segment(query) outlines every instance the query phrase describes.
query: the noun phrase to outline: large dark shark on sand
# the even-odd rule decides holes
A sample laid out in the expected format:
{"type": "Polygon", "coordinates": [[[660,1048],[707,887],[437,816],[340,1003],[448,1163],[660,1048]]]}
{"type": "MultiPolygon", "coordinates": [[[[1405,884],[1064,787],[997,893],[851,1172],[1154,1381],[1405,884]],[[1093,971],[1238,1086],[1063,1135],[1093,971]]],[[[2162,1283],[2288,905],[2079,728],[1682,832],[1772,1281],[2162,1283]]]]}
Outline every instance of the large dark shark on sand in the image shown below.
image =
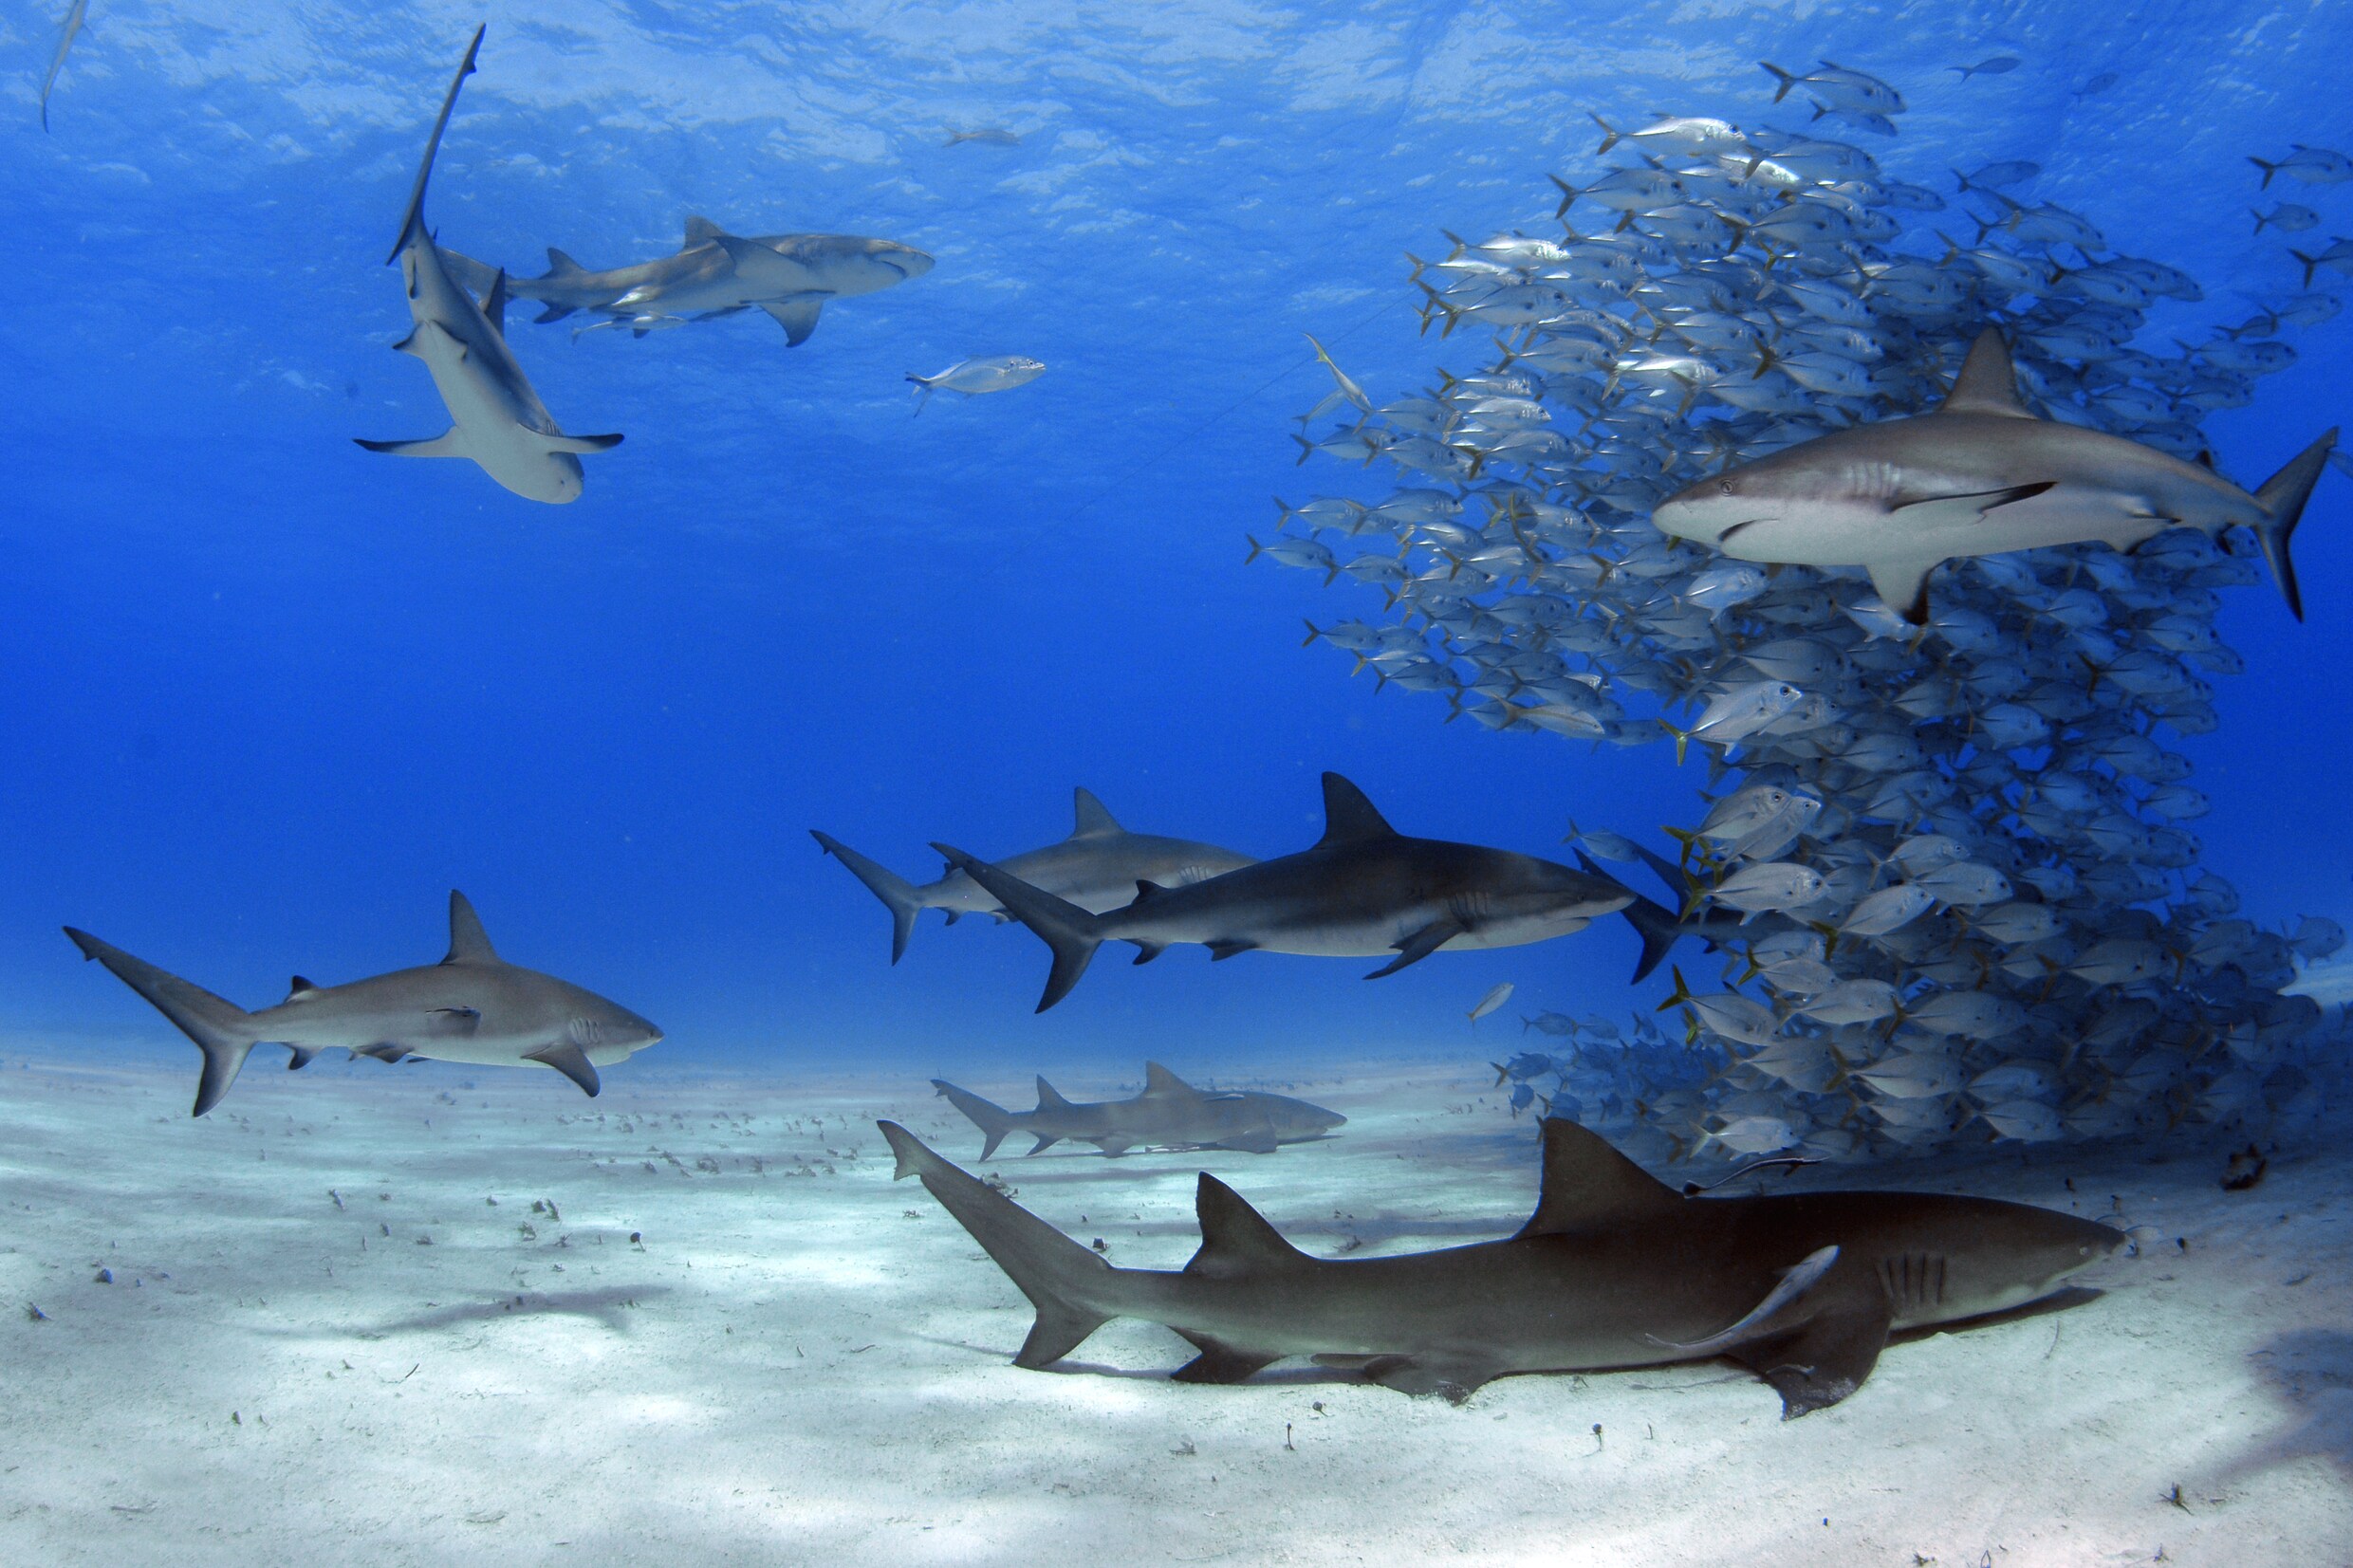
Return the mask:
{"type": "Polygon", "coordinates": [[[193,1115],[203,1116],[224,1097],[254,1044],[274,1042],[290,1049],[289,1069],[303,1068],[323,1050],[339,1048],[392,1064],[411,1056],[477,1064],[546,1067],[563,1073],[592,1098],[601,1090],[597,1067],[612,1065],[662,1040],[661,1030],[630,1010],[565,981],[507,963],[494,951],[468,898],[454,890],[450,897],[450,949],[440,964],[403,969],[338,986],[322,987],[297,975],[286,1002],[252,1013],[73,927],[65,932],[87,958],[102,962],[198,1045],[204,1057],[193,1115]]]}
{"type": "MultiPolygon", "coordinates": [[[[1162,886],[1185,886],[1254,863],[1253,858],[1211,844],[1126,831],[1090,791],[1075,789],[1075,826],[1068,839],[995,862],[1003,871],[1091,913],[1116,909],[1132,902],[1140,880],[1162,886]]],[[[936,881],[917,886],[821,831],[811,832],[824,850],[841,860],[892,912],[894,965],[903,955],[917,915],[925,909],[941,909],[951,924],[969,913],[1010,919],[996,897],[953,866],[936,881]]]]}
{"type": "Polygon", "coordinates": [[[1102,941],[1133,942],[1143,964],[1175,943],[1206,944],[1215,960],[1249,950],[1341,957],[1391,956],[1369,979],[1395,972],[1438,950],[1514,947],[1575,932],[1599,916],[1628,907],[1635,895],[1614,881],[1514,852],[1399,835],[1352,783],[1330,771],[1322,775],[1327,829],[1314,847],[1183,887],[1139,883],[1133,902],[1107,913],[1092,913],[946,844],[934,845],[1049,945],[1054,960],[1038,1011],[1053,1005],[1076,984],[1102,941]]]}
{"type": "Polygon", "coordinates": [[[1028,1153],[1035,1154],[1064,1139],[1093,1143],[1108,1156],[1143,1147],[1215,1148],[1252,1153],[1271,1153],[1282,1143],[1318,1140],[1347,1118],[1294,1098],[1261,1092],[1204,1093],[1158,1063],[1147,1061],[1144,1093],[1124,1101],[1072,1102],[1057,1092],[1041,1075],[1036,1081],[1039,1103],[1033,1112],[1012,1112],[944,1080],[933,1079],[936,1090],[976,1124],[987,1135],[978,1158],[989,1159],[1008,1133],[1026,1132],[1037,1140],[1028,1153]]]}
{"type": "Polygon", "coordinates": [[[1785,1420],[1839,1403],[1863,1384],[1892,1332],[1960,1321],[2036,1301],[2123,1245],[2124,1234],[2072,1215],[1999,1200],[1905,1192],[1829,1191],[1728,1197],[1681,1197],[1577,1123],[1551,1117],[1542,1122],[1543,1185],[1534,1215],[1512,1238],[1431,1252],[1362,1260],[1321,1260],[1296,1249],[1240,1196],[1204,1171],[1197,1180],[1201,1248],[1181,1272],[1121,1269],[954,1166],[894,1122],[881,1122],[899,1177],[916,1176],[1010,1276],[1038,1313],[1015,1365],[1048,1367],[1113,1318],[1135,1317],[1172,1327],[1200,1352],[1174,1375],[1191,1383],[1236,1383],[1284,1356],[1306,1356],[1402,1392],[1463,1398],[1491,1379],[1518,1373],[1603,1371],[1723,1356],[1752,1369],[1781,1394],[1785,1420]]]}

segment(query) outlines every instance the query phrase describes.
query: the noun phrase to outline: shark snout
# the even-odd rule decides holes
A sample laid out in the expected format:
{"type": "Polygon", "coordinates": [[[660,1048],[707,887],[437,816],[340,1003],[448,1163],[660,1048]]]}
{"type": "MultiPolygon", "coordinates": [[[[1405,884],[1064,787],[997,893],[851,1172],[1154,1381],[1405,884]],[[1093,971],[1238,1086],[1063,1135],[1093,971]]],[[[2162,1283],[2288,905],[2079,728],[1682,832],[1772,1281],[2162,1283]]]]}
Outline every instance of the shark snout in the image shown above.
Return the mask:
{"type": "Polygon", "coordinates": [[[934,269],[935,259],[925,252],[891,242],[878,242],[874,259],[894,269],[905,280],[919,277],[934,269]]]}

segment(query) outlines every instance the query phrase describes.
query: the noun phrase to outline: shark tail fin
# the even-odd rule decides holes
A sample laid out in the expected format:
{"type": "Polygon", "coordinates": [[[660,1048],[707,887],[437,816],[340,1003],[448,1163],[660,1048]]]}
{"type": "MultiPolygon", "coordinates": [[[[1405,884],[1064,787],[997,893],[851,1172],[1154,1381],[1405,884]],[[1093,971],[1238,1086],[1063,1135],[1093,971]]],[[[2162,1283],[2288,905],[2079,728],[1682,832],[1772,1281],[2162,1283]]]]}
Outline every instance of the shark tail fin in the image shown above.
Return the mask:
{"type": "Polygon", "coordinates": [[[2301,595],[2288,545],[2315,484],[2325,467],[2339,433],[2332,428],[2282,468],[2254,493],[2267,516],[2255,528],[2265,557],[2293,617],[2303,620],[2301,595]]]}
{"type": "Polygon", "coordinates": [[[204,1059],[192,1116],[203,1116],[218,1103],[232,1083],[257,1039],[250,1014],[220,997],[131,955],[82,931],[68,927],[64,931],[88,959],[97,960],[151,1004],[200,1048],[204,1059]]]}
{"type": "Polygon", "coordinates": [[[449,87],[419,166],[404,213],[401,229],[386,262],[389,266],[416,238],[422,237],[430,244],[430,238],[425,232],[423,205],[429,179],[442,138],[464,79],[474,72],[477,52],[488,24],[477,28],[449,87]]]}
{"type": "Polygon", "coordinates": [[[936,843],[933,847],[998,899],[1015,916],[1049,946],[1053,956],[1049,975],[1036,1010],[1042,1013],[1061,1000],[1079,982],[1102,940],[1100,917],[949,845],[936,843]]]}
{"type": "MultiPolygon", "coordinates": [[[[1675,914],[1652,899],[1636,894],[1632,902],[1621,912],[1640,937],[1641,950],[1631,982],[1640,984],[1662,962],[1683,932],[1675,914]]],[[[1616,881],[1582,849],[1577,853],[1581,867],[1590,875],[1616,881]]]]}
{"type": "Polygon", "coordinates": [[[1005,1136],[1017,1129],[1019,1118],[1004,1108],[945,1080],[933,1079],[935,1090],[983,1131],[985,1137],[984,1146],[978,1157],[983,1160],[991,1158],[1005,1136]]]}
{"type": "Polygon", "coordinates": [[[1091,1300],[1114,1273],[1109,1263],[935,1153],[900,1125],[886,1120],[878,1124],[896,1155],[895,1177],[916,1176],[1002,1268],[1037,1310],[1036,1321],[1013,1363],[1029,1370],[1047,1366],[1070,1352],[1114,1315],[1098,1309],[1091,1300]]]}
{"type": "Polygon", "coordinates": [[[912,884],[881,865],[855,852],[824,833],[810,830],[824,851],[841,860],[890,910],[893,925],[891,963],[897,964],[905,952],[917,917],[924,906],[919,893],[912,884]]]}

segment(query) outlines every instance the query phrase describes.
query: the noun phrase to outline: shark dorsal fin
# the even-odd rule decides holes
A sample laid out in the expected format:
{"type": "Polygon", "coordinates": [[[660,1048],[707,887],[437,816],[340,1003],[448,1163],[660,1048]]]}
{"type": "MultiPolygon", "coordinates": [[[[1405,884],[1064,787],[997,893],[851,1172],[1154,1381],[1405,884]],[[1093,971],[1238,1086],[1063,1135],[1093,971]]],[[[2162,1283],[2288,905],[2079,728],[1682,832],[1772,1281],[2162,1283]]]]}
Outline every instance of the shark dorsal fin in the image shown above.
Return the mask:
{"type": "Polygon", "coordinates": [[[1077,839],[1120,835],[1123,830],[1096,796],[1083,786],[1074,790],[1075,827],[1071,837],[1077,839]]]}
{"type": "Polygon", "coordinates": [[[453,889],[450,899],[451,942],[443,964],[499,962],[498,957],[489,939],[473,908],[463,893],[453,889]]]}
{"type": "Polygon", "coordinates": [[[1306,1256],[1293,1246],[1242,1197],[1208,1172],[1199,1173],[1195,1207],[1202,1238],[1200,1247],[1183,1272],[1189,1276],[1232,1277],[1257,1268],[1284,1266],[1306,1261],[1306,1256]]]}
{"type": "Polygon", "coordinates": [[[553,278],[586,270],[576,260],[564,251],[549,246],[547,250],[549,270],[547,276],[553,278]]]}
{"type": "Polygon", "coordinates": [[[480,304],[483,314],[493,329],[503,338],[504,334],[504,316],[510,298],[507,273],[502,267],[496,274],[490,289],[480,304]]]}
{"type": "Polygon", "coordinates": [[[725,232],[718,225],[699,214],[691,214],[685,219],[682,250],[689,249],[714,241],[725,232]]]}
{"type": "Polygon", "coordinates": [[[1147,1061],[1145,1065],[1145,1093],[1149,1095],[1167,1095],[1197,1097],[1198,1092],[1164,1066],[1155,1061],[1147,1061]]]}
{"type": "Polygon", "coordinates": [[[289,986],[288,1000],[294,1000],[307,993],[314,992],[320,988],[313,982],[300,975],[296,975],[291,978],[289,986]]]}
{"type": "Polygon", "coordinates": [[[1036,1079],[1036,1088],[1040,1108],[1067,1108],[1071,1103],[1040,1075],[1036,1079]]]}
{"type": "Polygon", "coordinates": [[[1546,1117],[1542,1123],[1542,1178],[1539,1204],[1519,1236],[1576,1230],[1611,1223],[1622,1223],[1671,1212],[1687,1201],[1616,1150],[1602,1136],[1565,1117],[1546,1117]]]}
{"type": "Polygon", "coordinates": [[[1322,777],[1327,827],[1319,843],[1321,847],[1398,836],[1360,788],[1337,773],[1327,771],[1322,777]]]}
{"type": "Polygon", "coordinates": [[[1163,885],[1144,879],[1138,879],[1136,886],[1137,890],[1133,904],[1141,904],[1150,899],[1164,895],[1169,890],[1163,885]]]}
{"type": "Polygon", "coordinates": [[[2023,418],[2034,417],[2017,397],[2015,375],[2008,346],[1999,329],[1989,325],[1976,337],[1950,393],[1937,413],[1964,413],[2023,418]]]}

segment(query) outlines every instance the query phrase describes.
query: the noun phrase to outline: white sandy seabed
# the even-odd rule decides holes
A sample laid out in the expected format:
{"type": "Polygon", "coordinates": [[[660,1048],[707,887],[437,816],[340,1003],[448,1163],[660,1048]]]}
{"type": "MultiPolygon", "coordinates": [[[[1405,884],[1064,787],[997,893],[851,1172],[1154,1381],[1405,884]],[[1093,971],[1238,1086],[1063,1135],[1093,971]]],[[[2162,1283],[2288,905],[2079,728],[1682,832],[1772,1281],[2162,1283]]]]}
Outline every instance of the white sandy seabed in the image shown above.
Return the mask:
{"type": "MultiPolygon", "coordinates": [[[[190,1119],[195,1053],[11,1052],[0,1083],[0,1563],[216,1564],[1425,1562],[1826,1564],[2348,1564],[2353,1546],[2353,1157],[2341,1141],[2276,1157],[2259,1188],[2225,1193],[2218,1149],[2003,1152],[1877,1172],[1872,1179],[2117,1213],[2167,1238],[2088,1277],[2096,1301],[1892,1346],[1862,1391],[1837,1408],[1785,1424],[1769,1389],[1729,1365],[1504,1379],[1456,1409],[1288,1362],[1236,1388],[1168,1383],[1190,1348],[1156,1324],[1114,1323],[1050,1374],[1010,1366],[1031,1315],[1011,1284],[915,1182],[895,1185],[874,1117],[898,1117],[970,1168],[979,1138],[916,1074],[708,1078],[630,1063],[590,1102],[549,1074],[321,1062],[297,1078],[262,1051],[218,1112],[190,1119]]],[[[1461,1061],[1380,1065],[1278,1083],[1351,1116],[1339,1137],[1269,1154],[999,1154],[1022,1203],[1126,1266],[1179,1267],[1195,1247],[1194,1171],[1215,1171],[1311,1253],[1412,1251],[1509,1234],[1533,1203],[1534,1137],[1461,1061]]],[[[1069,1074],[1065,1092],[1100,1098],[1135,1087],[1069,1074]]],[[[971,1087],[1028,1103],[985,1076],[971,1087]]]]}

